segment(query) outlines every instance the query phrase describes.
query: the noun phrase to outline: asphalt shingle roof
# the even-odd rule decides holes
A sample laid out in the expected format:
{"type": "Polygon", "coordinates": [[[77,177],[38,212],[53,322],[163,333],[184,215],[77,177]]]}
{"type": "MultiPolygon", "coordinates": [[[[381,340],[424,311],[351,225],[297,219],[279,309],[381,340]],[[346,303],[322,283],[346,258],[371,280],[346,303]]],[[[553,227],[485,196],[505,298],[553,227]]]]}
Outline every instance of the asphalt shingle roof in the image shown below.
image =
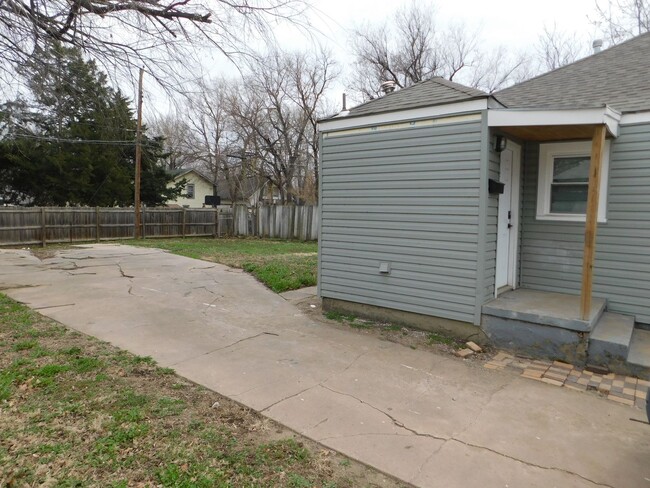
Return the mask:
{"type": "Polygon", "coordinates": [[[437,77],[416,84],[410,87],[393,92],[350,109],[349,116],[355,116],[368,115],[450,103],[464,101],[489,96],[484,92],[441,78],[437,77]]]}
{"type": "Polygon", "coordinates": [[[650,110],[650,32],[563,67],[495,93],[493,97],[509,108],[538,108],[542,109],[567,108],[591,108],[607,105],[621,112],[633,112],[650,110]]]}

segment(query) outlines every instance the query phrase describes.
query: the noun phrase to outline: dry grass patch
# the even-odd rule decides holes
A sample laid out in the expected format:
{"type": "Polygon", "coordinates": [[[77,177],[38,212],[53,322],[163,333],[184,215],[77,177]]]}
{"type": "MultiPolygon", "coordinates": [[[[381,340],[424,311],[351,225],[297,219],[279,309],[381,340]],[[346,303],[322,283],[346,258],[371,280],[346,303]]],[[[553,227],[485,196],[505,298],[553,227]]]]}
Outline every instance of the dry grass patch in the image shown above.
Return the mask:
{"type": "Polygon", "coordinates": [[[290,290],[316,285],[317,275],[317,255],[318,245],[314,242],[284,241],[252,238],[219,239],[209,238],[187,238],[185,239],[164,239],[133,241],[124,241],[125,244],[159,248],[187,257],[220,263],[231,267],[240,268],[251,274],[272,290],[279,293],[290,290]]]}
{"type": "Polygon", "coordinates": [[[115,487],[140,486],[197,487],[270,486],[299,487],[398,486],[395,482],[376,472],[296,435],[253,411],[175,375],[172,370],[158,367],[151,358],[135,356],[102,342],[69,330],[0,295],[0,486],[90,486],[115,487]]]}

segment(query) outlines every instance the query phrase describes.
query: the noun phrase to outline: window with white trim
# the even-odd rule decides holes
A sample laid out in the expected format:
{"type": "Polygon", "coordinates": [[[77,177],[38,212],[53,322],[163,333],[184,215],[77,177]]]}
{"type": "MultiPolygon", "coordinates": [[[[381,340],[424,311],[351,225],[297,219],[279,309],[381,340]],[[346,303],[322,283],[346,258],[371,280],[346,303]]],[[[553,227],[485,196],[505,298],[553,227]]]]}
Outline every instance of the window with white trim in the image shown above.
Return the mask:
{"type": "MultiPolygon", "coordinates": [[[[539,177],[538,183],[537,220],[585,221],[587,202],[591,153],[592,145],[591,141],[540,144],[539,177]]],[[[609,159],[609,141],[606,141],[602,159],[601,179],[598,218],[598,222],[605,222],[606,218],[609,159]]]]}
{"type": "Polygon", "coordinates": [[[195,184],[191,183],[190,183],[186,185],[186,198],[189,199],[194,199],[195,197],[195,184]]]}

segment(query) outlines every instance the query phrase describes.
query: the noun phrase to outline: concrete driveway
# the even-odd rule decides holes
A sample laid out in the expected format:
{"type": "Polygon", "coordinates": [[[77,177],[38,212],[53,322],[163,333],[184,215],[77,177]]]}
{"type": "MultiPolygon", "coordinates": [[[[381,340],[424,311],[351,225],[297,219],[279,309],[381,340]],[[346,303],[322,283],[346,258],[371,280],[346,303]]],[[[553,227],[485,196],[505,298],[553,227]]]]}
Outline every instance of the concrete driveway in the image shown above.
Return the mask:
{"type": "Polygon", "coordinates": [[[54,258],[41,261],[26,251],[0,250],[0,287],[11,297],[68,326],[141,355],[149,355],[188,378],[251,407],[309,437],[412,484],[423,487],[650,487],[650,426],[630,419],[644,420],[644,412],[597,397],[490,370],[445,357],[312,322],[288,302],[243,273],[215,264],[177,256],[155,250],[113,245],[90,245],[60,252],[54,258]]]}

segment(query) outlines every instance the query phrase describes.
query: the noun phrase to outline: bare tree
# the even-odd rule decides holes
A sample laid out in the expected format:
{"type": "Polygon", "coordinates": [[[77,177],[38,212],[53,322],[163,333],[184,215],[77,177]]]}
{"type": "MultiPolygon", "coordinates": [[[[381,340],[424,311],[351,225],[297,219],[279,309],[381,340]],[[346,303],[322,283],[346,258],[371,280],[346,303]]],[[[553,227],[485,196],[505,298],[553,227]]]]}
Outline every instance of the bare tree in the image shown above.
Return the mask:
{"type": "Polygon", "coordinates": [[[326,91],[337,74],[335,65],[330,54],[323,50],[316,53],[287,53],[277,50],[250,63],[249,72],[244,78],[243,87],[230,97],[231,112],[236,128],[249,153],[253,153],[258,173],[278,191],[282,203],[292,202],[299,203],[316,201],[318,145],[316,120],[324,114],[323,110],[326,91]],[[312,188],[308,195],[304,191],[307,187],[312,188]]]}
{"type": "Polygon", "coordinates": [[[246,157],[247,147],[246,141],[236,132],[230,105],[231,94],[240,89],[240,81],[221,79],[208,82],[198,82],[196,94],[192,97],[188,111],[188,119],[193,135],[192,143],[195,166],[211,178],[212,182],[220,188],[227,187],[231,201],[235,203],[247,197],[255,174],[250,167],[252,161],[246,157]]]}
{"type": "Polygon", "coordinates": [[[474,66],[466,80],[462,80],[470,86],[479,88],[489,93],[492,93],[511,84],[518,83],[530,78],[538,73],[532,58],[527,52],[518,52],[509,50],[502,46],[500,46],[495,49],[483,55],[481,61],[474,66]]]}
{"type": "Polygon", "coordinates": [[[383,81],[394,81],[399,88],[405,88],[419,82],[438,76],[463,83],[489,91],[499,89],[513,79],[520,79],[515,75],[529,72],[527,58],[522,55],[503,55],[505,51],[502,47],[486,53],[482,48],[479,34],[461,23],[438,28],[435,21],[436,12],[434,6],[413,2],[397,11],[393,18],[378,25],[364,25],[354,30],[352,44],[356,60],[351,89],[366,100],[380,96],[380,86],[383,81]]]}
{"type": "Polygon", "coordinates": [[[194,136],[187,121],[187,117],[178,112],[173,113],[162,114],[155,117],[151,124],[151,132],[164,139],[163,144],[164,150],[167,155],[166,162],[168,170],[176,170],[191,167],[196,160],[195,151],[193,140],[194,136]]]}
{"type": "Polygon", "coordinates": [[[282,18],[296,20],[305,7],[303,0],[242,0],[236,3],[225,0],[214,0],[204,3],[186,0],[4,0],[0,2],[0,64],[10,76],[16,67],[38,62],[39,53],[55,42],[78,47],[100,63],[128,74],[132,68],[143,66],[165,86],[174,86],[169,75],[182,66],[186,66],[193,51],[192,45],[209,46],[229,56],[245,49],[245,38],[252,31],[268,34],[270,21],[282,18]]]}
{"type": "Polygon", "coordinates": [[[540,71],[545,72],[550,71],[571,63],[587,55],[588,53],[588,44],[581,39],[575,34],[569,34],[558,30],[555,24],[551,29],[546,25],[543,32],[539,37],[536,48],[540,71]]]}
{"type": "Polygon", "coordinates": [[[650,1],[646,0],[595,0],[595,15],[591,22],[599,28],[610,45],[615,45],[627,39],[644,33],[650,31],[650,1]]]}

